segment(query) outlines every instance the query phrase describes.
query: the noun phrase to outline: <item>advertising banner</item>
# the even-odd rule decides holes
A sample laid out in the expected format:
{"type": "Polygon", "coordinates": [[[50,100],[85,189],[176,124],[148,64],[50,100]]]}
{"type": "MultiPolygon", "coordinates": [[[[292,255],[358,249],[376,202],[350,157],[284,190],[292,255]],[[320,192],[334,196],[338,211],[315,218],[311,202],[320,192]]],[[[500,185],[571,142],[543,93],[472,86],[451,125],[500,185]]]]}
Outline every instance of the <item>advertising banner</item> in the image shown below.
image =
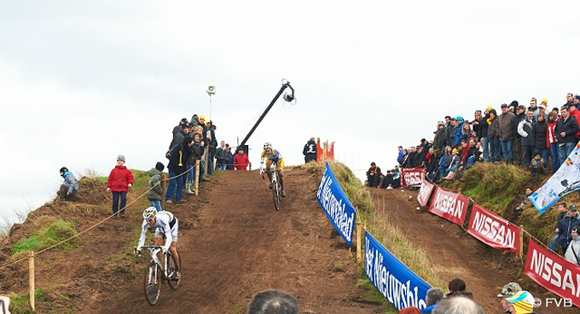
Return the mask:
{"type": "Polygon", "coordinates": [[[465,220],[469,199],[465,196],[437,187],[429,208],[429,211],[439,216],[457,224],[463,226],[465,220]]]}
{"type": "Polygon", "coordinates": [[[520,228],[517,226],[510,223],[503,218],[487,210],[483,207],[474,203],[471,210],[471,214],[468,226],[468,233],[470,234],[479,240],[495,249],[502,250],[509,250],[518,254],[519,248],[519,244],[520,228]]]}
{"type": "Polygon", "coordinates": [[[580,307],[580,266],[575,265],[530,239],[527,254],[524,273],[537,283],[550,291],[563,298],[568,299],[575,305],[580,307]]]}
{"type": "Polygon", "coordinates": [[[417,197],[418,201],[421,206],[426,206],[428,202],[432,192],[434,185],[424,179],[423,178],[421,185],[421,187],[419,193],[417,197]]]}
{"type": "Polygon", "coordinates": [[[419,277],[394,256],[385,248],[369,233],[365,231],[365,271],[370,281],[374,284],[387,300],[399,310],[406,307],[413,306],[423,309],[426,307],[425,299],[426,291],[432,287],[419,277]]]}
{"type": "Polygon", "coordinates": [[[347,242],[348,246],[352,246],[352,239],[356,217],[356,211],[343,191],[336,179],[328,163],[326,163],[326,167],[317,194],[317,199],[324,212],[341,236],[347,242]]]}
{"type": "Polygon", "coordinates": [[[546,210],[559,201],[560,198],[567,194],[580,189],[580,142],[579,142],[565,161],[549,180],[536,191],[529,196],[530,201],[533,204],[540,214],[543,214],[546,210]]]}
{"type": "Polygon", "coordinates": [[[418,187],[421,185],[422,179],[422,173],[423,175],[425,169],[423,168],[402,168],[401,171],[401,186],[402,188],[409,187],[418,187]]]}

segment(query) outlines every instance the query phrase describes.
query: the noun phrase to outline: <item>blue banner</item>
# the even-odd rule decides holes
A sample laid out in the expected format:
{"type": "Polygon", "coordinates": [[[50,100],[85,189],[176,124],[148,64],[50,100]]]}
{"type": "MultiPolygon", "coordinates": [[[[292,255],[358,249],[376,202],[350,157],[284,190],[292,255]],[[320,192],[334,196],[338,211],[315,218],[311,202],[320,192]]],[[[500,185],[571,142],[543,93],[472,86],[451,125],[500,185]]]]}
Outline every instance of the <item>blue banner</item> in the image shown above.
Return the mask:
{"type": "Polygon", "coordinates": [[[352,246],[352,239],[356,217],[356,211],[350,202],[337,181],[328,163],[326,163],[326,167],[317,194],[317,198],[320,205],[327,216],[336,229],[349,246],[352,246]]]}
{"type": "Polygon", "coordinates": [[[426,307],[425,299],[427,291],[431,286],[415,274],[407,267],[395,257],[385,248],[369,233],[365,231],[365,271],[368,277],[371,281],[385,297],[392,304],[399,310],[407,307],[414,306],[422,310],[426,307]]]}
{"type": "Polygon", "coordinates": [[[561,197],[572,192],[580,189],[580,142],[579,142],[565,161],[549,180],[536,191],[528,197],[540,214],[543,214],[546,210],[559,201],[561,197]]]}

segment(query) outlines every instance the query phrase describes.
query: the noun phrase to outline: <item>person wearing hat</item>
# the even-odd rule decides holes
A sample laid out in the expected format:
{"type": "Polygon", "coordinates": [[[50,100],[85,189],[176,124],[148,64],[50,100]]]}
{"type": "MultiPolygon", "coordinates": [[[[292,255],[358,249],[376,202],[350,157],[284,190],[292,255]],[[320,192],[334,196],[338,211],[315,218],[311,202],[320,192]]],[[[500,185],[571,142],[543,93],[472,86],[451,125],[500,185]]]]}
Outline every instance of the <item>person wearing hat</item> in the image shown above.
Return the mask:
{"type": "Polygon", "coordinates": [[[462,139],[466,139],[467,137],[466,135],[462,134],[463,124],[464,126],[464,121],[463,117],[459,116],[458,115],[455,119],[454,137],[452,146],[455,147],[460,143],[462,139]]]}
{"type": "Polygon", "coordinates": [[[508,162],[513,163],[514,159],[513,143],[516,137],[515,133],[515,125],[514,125],[516,118],[515,114],[508,110],[508,106],[504,102],[501,107],[502,114],[498,117],[499,137],[502,153],[504,161],[508,162]]]}
{"type": "MultiPolygon", "coordinates": [[[[307,163],[311,161],[316,161],[317,159],[317,145],[314,137],[311,137],[304,146],[303,148],[303,152],[305,163],[307,163]]],[[[402,147],[400,146],[399,152],[402,151],[402,147]]]]}
{"type": "Polygon", "coordinates": [[[182,118],[177,126],[174,127],[172,133],[174,137],[177,133],[178,133],[181,128],[182,130],[182,126],[187,124],[188,122],[187,118],[182,118]]]}
{"type": "Polygon", "coordinates": [[[63,184],[61,184],[60,188],[57,194],[61,199],[68,200],[73,200],[78,193],[79,189],[79,185],[77,180],[74,176],[68,169],[67,167],[61,167],[60,170],[60,175],[64,180],[63,184]]]}
{"type": "Polygon", "coordinates": [[[502,289],[502,293],[497,296],[501,298],[500,303],[505,313],[516,314],[534,314],[534,306],[535,300],[532,294],[527,291],[522,290],[517,283],[511,283],[507,285],[517,285],[516,289],[521,289],[513,294],[507,290],[505,294],[502,289]]]}
{"type": "Polygon", "coordinates": [[[154,168],[153,168],[147,172],[150,178],[148,182],[148,188],[147,197],[150,202],[150,206],[155,207],[158,212],[162,211],[161,203],[163,190],[161,185],[162,179],[162,173],[165,167],[161,162],[157,162],[154,168]]]}
{"type": "Polygon", "coordinates": [[[452,155],[450,164],[446,171],[446,176],[441,179],[446,180],[450,180],[454,177],[454,173],[461,165],[461,158],[459,154],[459,152],[457,148],[453,148],[452,151],[452,155]]]}
{"type": "Polygon", "coordinates": [[[446,132],[445,130],[443,121],[439,121],[437,124],[437,127],[433,141],[433,148],[437,150],[443,151],[445,147],[446,139],[446,132]]]}
{"type": "Polygon", "coordinates": [[[249,164],[249,159],[247,154],[245,154],[244,148],[240,146],[238,149],[238,153],[233,157],[233,161],[235,170],[247,170],[247,168],[249,164]]]}
{"type": "Polygon", "coordinates": [[[118,155],[117,160],[117,164],[108,177],[107,192],[112,192],[113,204],[112,203],[113,218],[116,218],[120,208],[120,214],[121,218],[125,218],[125,209],[127,200],[126,195],[128,191],[134,183],[134,178],[132,173],[125,165],[125,155],[118,155]]]}
{"type": "Polygon", "coordinates": [[[503,286],[501,293],[496,296],[499,298],[501,298],[500,303],[502,307],[505,312],[503,313],[515,313],[515,309],[513,309],[513,306],[505,299],[510,298],[511,298],[517,294],[518,293],[522,291],[522,290],[519,284],[514,282],[511,282],[503,286]],[[514,312],[510,311],[514,310],[514,312]]]}
{"type": "Polygon", "coordinates": [[[566,252],[568,246],[572,239],[571,230],[575,227],[580,225],[580,220],[578,216],[578,211],[576,205],[569,205],[567,214],[563,217],[558,224],[559,243],[563,249],[563,252],[566,252]]]}
{"type": "Polygon", "coordinates": [[[171,156],[170,151],[176,146],[182,143],[184,138],[185,137],[186,137],[192,132],[193,128],[193,124],[191,123],[185,123],[179,125],[179,132],[175,133],[170,143],[168,151],[166,153],[166,157],[169,159],[171,156]]]}

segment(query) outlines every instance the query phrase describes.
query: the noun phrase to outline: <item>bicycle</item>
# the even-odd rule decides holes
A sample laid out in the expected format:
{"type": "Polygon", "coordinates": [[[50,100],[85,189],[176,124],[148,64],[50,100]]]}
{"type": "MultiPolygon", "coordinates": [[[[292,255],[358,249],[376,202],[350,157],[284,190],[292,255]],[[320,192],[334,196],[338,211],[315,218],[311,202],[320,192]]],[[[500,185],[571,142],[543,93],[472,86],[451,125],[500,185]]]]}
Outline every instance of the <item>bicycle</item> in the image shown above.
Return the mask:
{"type": "MultiPolygon", "coordinates": [[[[151,260],[144,275],[144,290],[146,299],[149,304],[153,306],[159,301],[160,291],[161,284],[167,281],[171,289],[176,290],[179,286],[182,277],[175,279],[175,274],[178,268],[176,267],[174,259],[170,251],[167,252],[164,256],[164,264],[161,263],[158,257],[158,253],[162,251],[162,246],[152,245],[146,245],[141,247],[149,249],[151,256],[151,260]]],[[[179,254],[179,264],[181,267],[181,255],[179,254]]],[[[180,266],[178,271],[181,271],[180,266]]]]}
{"type": "Polygon", "coordinates": [[[281,189],[282,189],[278,180],[278,176],[276,171],[265,171],[265,173],[270,174],[272,174],[272,178],[271,182],[272,186],[273,200],[275,208],[277,211],[280,209],[281,193],[281,189]]]}

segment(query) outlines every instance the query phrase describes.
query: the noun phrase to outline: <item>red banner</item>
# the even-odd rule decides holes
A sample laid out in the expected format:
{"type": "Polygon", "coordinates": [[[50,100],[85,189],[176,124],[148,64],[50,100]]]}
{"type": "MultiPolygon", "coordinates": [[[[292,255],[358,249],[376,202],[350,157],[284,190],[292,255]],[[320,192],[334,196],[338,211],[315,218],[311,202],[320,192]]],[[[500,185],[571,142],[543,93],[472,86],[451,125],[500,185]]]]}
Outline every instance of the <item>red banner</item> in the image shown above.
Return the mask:
{"type": "Polygon", "coordinates": [[[580,266],[575,265],[540,245],[530,239],[528,248],[524,273],[536,282],[545,288],[563,298],[570,299],[573,304],[580,307],[580,266]]]}
{"type": "Polygon", "coordinates": [[[401,171],[401,187],[404,188],[410,186],[420,186],[422,182],[422,175],[425,169],[423,168],[402,168],[401,171]]]}
{"type": "Polygon", "coordinates": [[[418,195],[417,198],[421,206],[426,206],[428,202],[432,192],[434,185],[431,183],[423,179],[422,181],[420,190],[418,195]]]}
{"type": "Polygon", "coordinates": [[[437,187],[435,194],[429,208],[429,211],[435,214],[459,225],[463,226],[466,215],[469,199],[465,196],[437,187]]]}
{"type": "Polygon", "coordinates": [[[470,234],[479,240],[495,249],[502,250],[509,250],[518,254],[519,246],[520,228],[517,226],[510,223],[503,218],[487,210],[481,206],[474,203],[472,207],[471,214],[468,226],[468,233],[470,234]]]}

